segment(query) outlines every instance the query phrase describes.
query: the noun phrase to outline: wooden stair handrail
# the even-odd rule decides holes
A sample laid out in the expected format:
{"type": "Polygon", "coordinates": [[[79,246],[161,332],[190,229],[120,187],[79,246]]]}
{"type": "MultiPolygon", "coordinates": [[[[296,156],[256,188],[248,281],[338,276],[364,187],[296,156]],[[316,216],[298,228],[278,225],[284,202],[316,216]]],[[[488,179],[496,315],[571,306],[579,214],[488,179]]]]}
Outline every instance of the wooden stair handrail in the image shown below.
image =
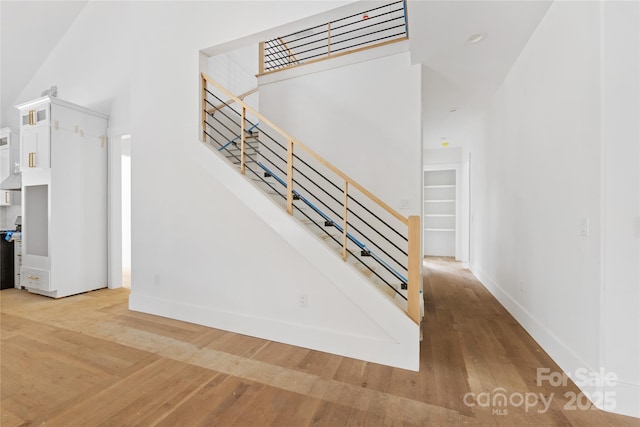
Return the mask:
{"type": "Polygon", "coordinates": [[[258,118],[260,122],[266,124],[282,136],[287,140],[292,142],[295,146],[300,148],[320,163],[347,182],[353,187],[369,198],[381,207],[388,213],[405,225],[409,226],[409,220],[380,199],[321,156],[289,134],[264,116],[237,96],[229,91],[204,73],[202,73],[202,79],[214,86],[234,101],[245,108],[258,118]]]}
{"type": "Polygon", "coordinates": [[[293,52],[291,50],[286,42],[280,37],[278,37],[279,42],[283,45],[288,52],[290,60],[289,58],[290,63],[291,62],[291,58],[293,58],[293,62],[297,63],[299,62],[297,58],[293,52]]]}
{"type": "MultiPolygon", "coordinates": [[[[207,112],[211,114],[212,113],[232,104],[237,101],[235,99],[231,99],[226,103],[222,103],[218,105],[207,110],[207,112]]],[[[246,97],[250,95],[259,91],[259,87],[257,87],[252,89],[237,96],[238,99],[242,100],[246,97]]]]}

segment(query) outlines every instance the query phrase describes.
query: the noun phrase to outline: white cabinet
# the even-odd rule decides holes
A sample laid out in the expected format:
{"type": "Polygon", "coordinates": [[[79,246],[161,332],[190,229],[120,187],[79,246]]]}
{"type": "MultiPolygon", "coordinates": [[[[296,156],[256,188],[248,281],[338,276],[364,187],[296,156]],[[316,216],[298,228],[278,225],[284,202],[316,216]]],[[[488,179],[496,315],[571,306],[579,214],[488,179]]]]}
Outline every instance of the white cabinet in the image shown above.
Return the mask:
{"type": "MultiPolygon", "coordinates": [[[[6,146],[0,146],[0,182],[4,180],[9,177],[10,171],[10,149],[8,145],[6,146]]],[[[10,206],[11,202],[12,192],[8,190],[0,190],[0,206],[10,206]]]]}
{"type": "Polygon", "coordinates": [[[107,117],[82,107],[54,98],[46,97],[17,107],[23,119],[21,129],[22,209],[22,254],[21,285],[31,292],[57,298],[106,287],[107,283],[107,148],[106,141],[107,117]]]}
{"type": "Polygon", "coordinates": [[[47,99],[41,99],[39,103],[31,103],[25,108],[21,108],[20,113],[21,120],[20,135],[20,165],[22,170],[37,168],[50,168],[50,104],[47,99]]]}
{"type": "MultiPolygon", "coordinates": [[[[4,181],[11,173],[12,168],[11,161],[11,134],[8,128],[4,128],[0,130],[0,182],[4,181]]],[[[12,200],[13,192],[9,190],[0,190],[0,206],[8,206],[12,205],[12,200]]]]}
{"type": "Polygon", "coordinates": [[[21,131],[20,137],[21,139],[21,159],[20,164],[23,171],[30,168],[49,168],[50,164],[49,127],[40,126],[21,131]]]}

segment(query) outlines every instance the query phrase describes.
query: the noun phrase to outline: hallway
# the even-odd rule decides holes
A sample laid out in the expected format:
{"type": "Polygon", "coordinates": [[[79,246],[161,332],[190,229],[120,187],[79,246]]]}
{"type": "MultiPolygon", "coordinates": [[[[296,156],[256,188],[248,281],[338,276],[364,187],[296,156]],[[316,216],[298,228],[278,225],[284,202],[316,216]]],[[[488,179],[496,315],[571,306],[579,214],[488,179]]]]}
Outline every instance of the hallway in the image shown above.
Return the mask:
{"type": "Polygon", "coordinates": [[[586,426],[639,426],[639,420],[579,407],[583,404],[574,385],[553,387],[546,382],[536,386],[537,367],[559,372],[555,364],[467,270],[445,259],[431,258],[425,261],[425,293],[427,301],[420,373],[410,372],[127,310],[128,289],[102,290],[55,301],[13,289],[1,292],[1,369],[2,395],[0,424],[4,427],[23,425],[71,426],[116,425],[211,425],[230,426],[377,425],[586,426]],[[508,399],[507,404],[491,407],[490,402],[498,403],[499,386],[508,399]]]}

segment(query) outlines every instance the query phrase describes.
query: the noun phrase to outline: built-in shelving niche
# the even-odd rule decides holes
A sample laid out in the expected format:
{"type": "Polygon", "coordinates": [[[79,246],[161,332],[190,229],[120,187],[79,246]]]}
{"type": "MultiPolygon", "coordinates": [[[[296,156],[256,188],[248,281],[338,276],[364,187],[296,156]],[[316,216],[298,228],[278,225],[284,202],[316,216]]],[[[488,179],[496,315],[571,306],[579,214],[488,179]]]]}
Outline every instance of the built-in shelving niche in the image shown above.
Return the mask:
{"type": "Polygon", "coordinates": [[[456,185],[456,170],[431,170],[424,172],[424,181],[423,196],[424,206],[423,231],[424,251],[426,256],[455,256],[456,244],[456,202],[457,198],[456,185]]]}

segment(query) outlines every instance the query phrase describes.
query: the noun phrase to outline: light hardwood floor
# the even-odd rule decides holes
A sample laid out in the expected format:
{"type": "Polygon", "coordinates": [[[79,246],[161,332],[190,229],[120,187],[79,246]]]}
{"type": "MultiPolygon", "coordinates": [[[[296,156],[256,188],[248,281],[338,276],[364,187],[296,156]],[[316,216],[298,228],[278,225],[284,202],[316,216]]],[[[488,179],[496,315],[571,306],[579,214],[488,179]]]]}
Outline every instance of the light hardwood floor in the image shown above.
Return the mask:
{"type": "Polygon", "coordinates": [[[129,425],[152,426],[362,426],[465,426],[640,426],[640,420],[606,413],[594,409],[572,410],[564,393],[579,393],[572,383],[560,388],[536,384],[536,367],[560,370],[518,324],[466,270],[440,259],[431,259],[425,279],[426,311],[420,373],[415,373],[127,310],[128,289],[102,290],[56,301],[17,290],[1,291],[1,426],[112,426],[129,425]],[[501,386],[507,395],[534,393],[543,400],[552,397],[550,408],[544,413],[541,401],[527,411],[522,406],[486,407],[465,405],[483,392],[492,393],[501,386]]]}

